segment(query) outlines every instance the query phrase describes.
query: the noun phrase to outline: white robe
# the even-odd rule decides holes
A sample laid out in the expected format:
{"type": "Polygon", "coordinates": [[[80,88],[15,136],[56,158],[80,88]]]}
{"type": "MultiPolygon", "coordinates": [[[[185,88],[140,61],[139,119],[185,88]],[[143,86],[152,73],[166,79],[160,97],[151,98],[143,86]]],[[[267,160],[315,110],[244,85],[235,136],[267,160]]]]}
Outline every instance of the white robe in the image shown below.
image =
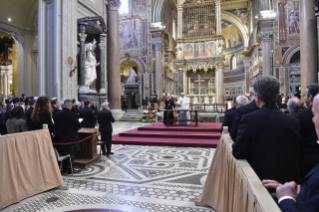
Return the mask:
{"type": "MultiPolygon", "coordinates": [[[[184,96],[185,97],[180,97],[177,102],[178,105],[180,105],[180,109],[185,110],[189,110],[190,101],[188,97],[184,96]]],[[[186,119],[190,120],[190,112],[188,112],[190,111],[186,112],[186,119]]],[[[191,123],[192,122],[187,122],[187,125],[190,125],[191,123]]],[[[184,123],[185,125],[185,122],[181,122],[182,125],[184,123]]],[[[182,112],[181,113],[182,115],[182,112]]]]}

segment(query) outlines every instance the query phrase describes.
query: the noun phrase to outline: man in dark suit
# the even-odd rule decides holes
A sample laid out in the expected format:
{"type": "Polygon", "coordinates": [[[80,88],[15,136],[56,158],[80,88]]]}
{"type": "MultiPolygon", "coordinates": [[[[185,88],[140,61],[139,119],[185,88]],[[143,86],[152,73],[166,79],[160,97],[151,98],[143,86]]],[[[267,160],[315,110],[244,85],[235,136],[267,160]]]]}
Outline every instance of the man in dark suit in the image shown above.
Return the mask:
{"type": "Polygon", "coordinates": [[[113,130],[112,125],[115,121],[115,120],[111,112],[112,111],[109,111],[108,103],[103,103],[102,106],[102,110],[98,113],[98,117],[99,129],[101,133],[101,139],[102,141],[106,141],[106,152],[105,149],[105,145],[101,146],[103,154],[106,155],[110,155],[114,153],[112,151],[111,153],[112,138],[112,134],[113,130]]]}
{"type": "MultiPolygon", "coordinates": [[[[221,134],[223,131],[223,127],[226,126],[228,127],[228,131],[230,132],[235,117],[236,111],[235,109],[234,111],[226,112],[224,118],[223,124],[221,128],[221,134]]],[[[237,105],[236,109],[240,108],[248,104],[248,98],[244,96],[239,95],[236,99],[236,105],[237,105]]]]}
{"type": "Polygon", "coordinates": [[[76,99],[73,99],[72,102],[72,112],[73,112],[78,115],[79,115],[79,110],[76,104],[76,99]]]}
{"type": "Polygon", "coordinates": [[[92,103],[91,108],[93,112],[95,115],[96,117],[98,113],[97,107],[95,102],[93,102],[93,105],[92,103]]]}
{"type": "Polygon", "coordinates": [[[85,128],[95,128],[96,120],[96,118],[91,108],[91,102],[89,101],[84,102],[85,108],[80,111],[80,118],[83,118],[83,121],[81,123],[82,127],[85,128]]]}
{"type": "Polygon", "coordinates": [[[302,107],[300,99],[297,98],[297,97],[293,97],[289,99],[287,103],[287,108],[289,112],[288,115],[289,115],[296,118],[297,116],[301,111],[301,107],[302,107]]]}
{"type": "Polygon", "coordinates": [[[238,126],[241,119],[243,115],[247,114],[256,110],[259,110],[255,102],[255,93],[253,88],[252,87],[249,89],[250,93],[250,97],[251,103],[247,104],[247,105],[240,108],[236,110],[235,118],[234,119],[231,130],[229,131],[230,133],[230,135],[233,141],[236,141],[238,126]]]}
{"type": "Polygon", "coordinates": [[[244,115],[241,120],[238,129],[237,138],[233,145],[233,156],[237,159],[246,159],[252,167],[260,179],[273,179],[281,183],[292,181],[300,182],[301,179],[299,166],[300,140],[301,142],[299,131],[300,125],[297,119],[286,115],[275,105],[280,88],[280,83],[276,78],[268,76],[259,76],[254,83],[255,99],[256,105],[261,109],[244,115]]]}
{"type": "Polygon", "coordinates": [[[26,116],[26,120],[29,132],[30,130],[34,130],[33,126],[32,122],[33,123],[31,118],[33,110],[34,110],[35,106],[36,100],[32,99],[29,101],[30,107],[26,112],[25,115],[26,116]]]}
{"type": "MultiPolygon", "coordinates": [[[[78,130],[81,129],[81,125],[78,120],[78,116],[74,113],[71,111],[72,107],[72,100],[68,99],[64,101],[64,106],[62,111],[57,114],[55,122],[57,133],[58,142],[63,143],[68,143],[72,142],[79,141],[79,139],[78,130]]],[[[80,144],[74,144],[70,145],[58,145],[56,146],[58,151],[60,155],[64,156],[70,154],[71,158],[72,164],[74,163],[75,155],[76,152],[80,151],[80,144]]],[[[64,172],[68,171],[68,174],[72,173],[72,170],[70,166],[68,161],[65,161],[65,163],[63,163],[64,172]]],[[[80,170],[75,169],[74,168],[73,173],[78,173],[80,170]]]]}
{"type": "Polygon", "coordinates": [[[5,135],[7,133],[6,126],[6,119],[5,121],[6,110],[4,109],[5,105],[5,103],[4,105],[1,101],[0,104],[0,120],[1,118],[0,125],[0,133],[1,135],[5,135]]]}
{"type": "Polygon", "coordinates": [[[57,98],[52,98],[51,102],[52,110],[52,115],[54,122],[55,120],[55,119],[58,113],[62,111],[58,108],[60,108],[60,106],[59,102],[57,98]]]}
{"type": "MultiPolygon", "coordinates": [[[[310,171],[302,181],[300,185],[298,185],[294,182],[288,182],[283,185],[273,180],[263,180],[265,187],[268,188],[276,189],[276,193],[272,194],[278,199],[280,209],[284,212],[315,212],[319,211],[319,163],[317,163],[315,167],[310,171]]],[[[319,135],[319,94],[314,98],[312,110],[314,115],[313,121],[315,126],[316,134],[319,135]]]]}
{"type": "Polygon", "coordinates": [[[12,95],[9,95],[7,100],[4,102],[7,104],[12,104],[13,103],[13,99],[12,95]]]}
{"type": "Polygon", "coordinates": [[[235,95],[233,98],[233,105],[235,105],[231,108],[225,111],[225,114],[229,112],[235,111],[237,108],[237,104],[236,99],[238,96],[239,95],[235,95]]]}
{"type": "MultiPolygon", "coordinates": [[[[173,121],[170,120],[173,120],[174,119],[173,112],[171,111],[164,111],[163,122],[166,126],[173,125],[173,121]],[[170,121],[167,120],[168,118],[170,121]]],[[[173,110],[171,109],[175,108],[175,103],[173,99],[171,99],[171,95],[169,94],[168,94],[166,99],[165,100],[165,108],[163,109],[168,110],[173,110]]]]}
{"type": "Polygon", "coordinates": [[[300,166],[301,172],[302,177],[304,177],[317,163],[319,151],[319,146],[317,142],[318,138],[315,130],[315,126],[312,121],[313,118],[312,107],[313,98],[319,93],[319,84],[313,84],[308,86],[304,95],[305,102],[307,106],[306,110],[300,112],[296,117],[299,120],[300,124],[301,146],[300,166]]]}

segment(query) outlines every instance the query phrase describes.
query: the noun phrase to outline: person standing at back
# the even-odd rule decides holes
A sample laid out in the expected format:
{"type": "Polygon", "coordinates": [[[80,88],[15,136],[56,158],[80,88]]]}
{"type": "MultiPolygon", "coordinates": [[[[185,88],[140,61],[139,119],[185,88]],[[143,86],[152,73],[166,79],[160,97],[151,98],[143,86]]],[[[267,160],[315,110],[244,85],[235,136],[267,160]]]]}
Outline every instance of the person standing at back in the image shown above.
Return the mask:
{"type": "Polygon", "coordinates": [[[30,107],[26,112],[25,115],[26,116],[26,120],[28,128],[28,130],[34,130],[33,127],[32,120],[31,116],[32,118],[32,113],[35,107],[36,100],[32,99],[29,101],[30,107]]]}
{"type": "Polygon", "coordinates": [[[81,123],[82,127],[85,128],[95,128],[96,120],[95,114],[93,112],[91,108],[91,102],[89,101],[87,101],[84,103],[85,107],[80,112],[80,116],[78,116],[84,120],[81,123]]]}
{"type": "Polygon", "coordinates": [[[105,149],[105,145],[101,146],[103,154],[105,155],[109,155],[114,154],[111,152],[112,138],[112,134],[113,130],[112,125],[115,121],[115,120],[110,110],[109,111],[109,106],[106,102],[102,104],[102,110],[98,113],[98,117],[99,129],[101,133],[101,140],[106,142],[106,152],[105,149]]]}
{"type": "Polygon", "coordinates": [[[319,93],[319,84],[313,84],[308,86],[304,95],[305,102],[307,106],[307,109],[300,112],[296,117],[299,120],[300,124],[301,146],[300,168],[302,177],[304,177],[317,163],[319,151],[319,146],[317,142],[318,138],[315,130],[315,126],[312,120],[314,116],[312,112],[312,106],[314,97],[319,93]]]}
{"type": "Polygon", "coordinates": [[[32,122],[32,129],[34,130],[38,130],[43,129],[43,124],[47,124],[49,129],[50,134],[53,138],[55,136],[56,132],[55,126],[54,125],[52,121],[52,106],[51,106],[49,98],[45,96],[40,96],[37,101],[34,109],[31,116],[32,122]]]}

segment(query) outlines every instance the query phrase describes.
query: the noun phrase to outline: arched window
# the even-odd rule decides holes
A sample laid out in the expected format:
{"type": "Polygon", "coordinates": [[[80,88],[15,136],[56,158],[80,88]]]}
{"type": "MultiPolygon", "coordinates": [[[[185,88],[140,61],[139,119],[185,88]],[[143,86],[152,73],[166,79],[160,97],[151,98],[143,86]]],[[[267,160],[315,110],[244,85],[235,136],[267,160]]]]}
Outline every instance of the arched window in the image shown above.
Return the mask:
{"type": "Polygon", "coordinates": [[[236,56],[233,56],[232,59],[232,70],[235,70],[237,67],[237,63],[236,56]]]}
{"type": "Polygon", "coordinates": [[[121,6],[119,10],[119,11],[120,14],[124,14],[129,13],[129,2],[128,1],[130,0],[121,0],[121,6]]]}

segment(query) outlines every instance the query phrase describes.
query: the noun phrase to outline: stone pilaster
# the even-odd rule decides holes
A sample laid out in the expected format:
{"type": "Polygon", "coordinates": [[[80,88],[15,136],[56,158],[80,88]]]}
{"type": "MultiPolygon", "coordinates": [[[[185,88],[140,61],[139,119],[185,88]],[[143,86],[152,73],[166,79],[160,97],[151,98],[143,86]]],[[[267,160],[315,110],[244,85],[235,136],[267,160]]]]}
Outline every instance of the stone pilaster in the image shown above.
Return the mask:
{"type": "Polygon", "coordinates": [[[84,85],[85,87],[85,42],[87,35],[85,32],[86,27],[84,25],[80,25],[79,28],[79,32],[80,48],[79,61],[80,61],[79,65],[80,75],[80,83],[79,81],[80,90],[84,85]]]}
{"type": "Polygon", "coordinates": [[[108,82],[108,98],[112,111],[116,111],[120,113],[121,105],[121,92],[120,69],[120,50],[119,45],[120,47],[119,32],[119,14],[118,9],[121,4],[119,0],[109,0],[108,3],[108,16],[107,20],[108,32],[107,40],[108,46],[107,50],[108,60],[107,64],[108,68],[107,76],[108,82]]]}
{"type": "Polygon", "coordinates": [[[215,81],[216,89],[216,98],[217,104],[223,104],[224,102],[224,74],[223,76],[224,61],[216,61],[215,65],[216,67],[215,81]]]}
{"type": "Polygon", "coordinates": [[[216,33],[217,35],[221,34],[221,0],[215,0],[215,10],[216,26],[216,33]]]}
{"type": "Polygon", "coordinates": [[[178,36],[179,38],[183,36],[183,4],[179,4],[181,5],[177,5],[178,19],[178,36]]]}
{"type": "Polygon", "coordinates": [[[245,71],[245,88],[247,88],[243,91],[246,92],[243,94],[249,95],[250,81],[250,61],[249,59],[245,59],[244,61],[245,71]]]}
{"type": "Polygon", "coordinates": [[[105,42],[106,34],[101,34],[100,37],[100,42],[98,46],[99,46],[100,52],[100,59],[101,71],[100,80],[101,84],[100,89],[100,93],[106,93],[106,70],[105,61],[106,53],[105,55],[106,46],[105,42]]]}
{"type": "Polygon", "coordinates": [[[258,36],[259,40],[261,41],[262,51],[262,60],[263,58],[262,65],[263,75],[268,76],[272,76],[271,69],[272,64],[270,55],[271,47],[272,36],[272,32],[260,32],[258,36]]]}
{"type": "Polygon", "coordinates": [[[156,94],[157,94],[159,99],[161,99],[163,94],[163,80],[162,56],[164,43],[160,41],[158,41],[154,43],[155,47],[155,58],[156,56],[155,63],[155,80],[156,78],[155,86],[156,90],[155,88],[156,94]]]}
{"type": "MultiPolygon", "coordinates": [[[[315,83],[318,83],[318,48],[314,47],[318,45],[317,36],[317,23],[314,10],[313,11],[313,6],[317,5],[315,0],[299,0],[300,18],[300,28],[301,26],[300,35],[300,50],[301,72],[301,94],[304,94],[308,85],[315,83]]],[[[301,96],[303,100],[303,95],[301,95],[301,96]]]]}

